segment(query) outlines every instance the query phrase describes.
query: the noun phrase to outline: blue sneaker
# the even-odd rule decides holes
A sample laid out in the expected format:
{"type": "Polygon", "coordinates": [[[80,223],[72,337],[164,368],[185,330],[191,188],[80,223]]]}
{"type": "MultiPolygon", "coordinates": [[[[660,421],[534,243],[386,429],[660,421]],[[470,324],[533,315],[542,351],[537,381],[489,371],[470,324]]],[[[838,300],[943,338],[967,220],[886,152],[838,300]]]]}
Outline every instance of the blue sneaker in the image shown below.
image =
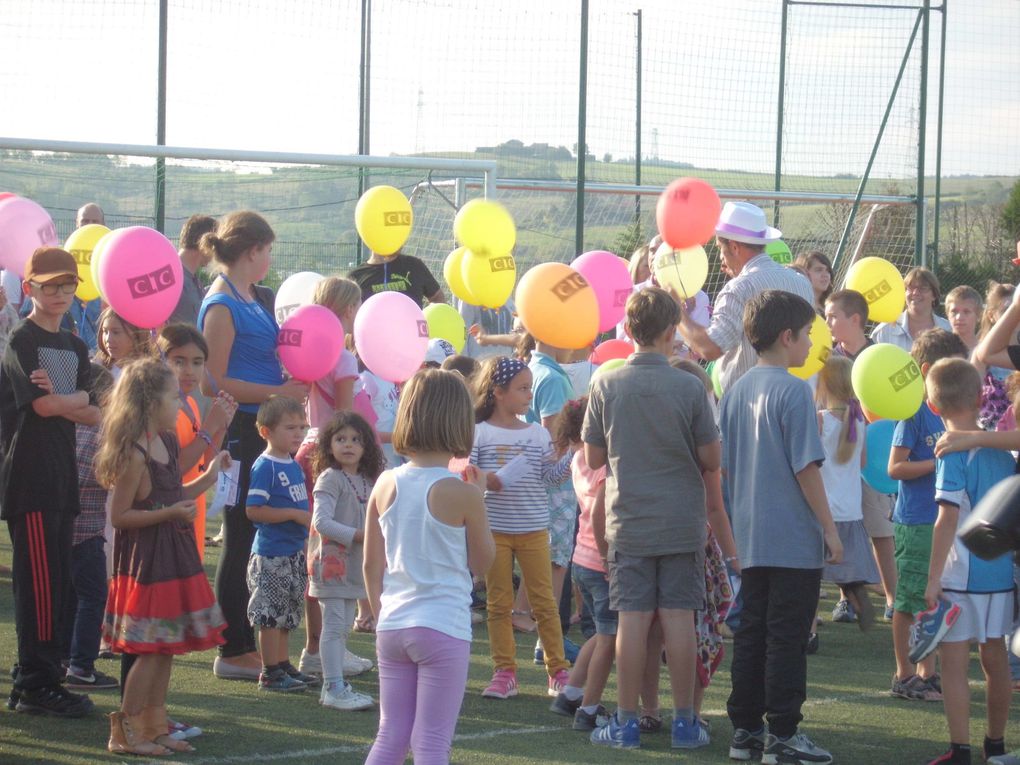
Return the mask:
{"type": "Polygon", "coordinates": [[[934,651],[938,644],[956,621],[960,613],[960,607],[941,598],[934,608],[918,613],[915,621],[911,627],[909,660],[915,664],[920,662],[934,651]]]}
{"type": "MultiPolygon", "coordinates": [[[[572,641],[564,636],[564,658],[573,666],[580,651],[580,647],[572,641]]],[[[534,651],[534,664],[539,665],[544,665],[544,652],[542,646],[541,641],[537,641],[534,651]]]]}
{"type": "Polygon", "coordinates": [[[691,720],[680,718],[675,718],[672,723],[672,748],[681,749],[695,749],[710,745],[710,736],[706,727],[700,724],[697,719],[691,720]]]}
{"type": "Polygon", "coordinates": [[[616,712],[608,720],[607,724],[592,731],[590,735],[591,744],[609,746],[616,748],[634,749],[640,747],[640,732],[637,718],[630,720],[625,724],[620,725],[616,712]]]}

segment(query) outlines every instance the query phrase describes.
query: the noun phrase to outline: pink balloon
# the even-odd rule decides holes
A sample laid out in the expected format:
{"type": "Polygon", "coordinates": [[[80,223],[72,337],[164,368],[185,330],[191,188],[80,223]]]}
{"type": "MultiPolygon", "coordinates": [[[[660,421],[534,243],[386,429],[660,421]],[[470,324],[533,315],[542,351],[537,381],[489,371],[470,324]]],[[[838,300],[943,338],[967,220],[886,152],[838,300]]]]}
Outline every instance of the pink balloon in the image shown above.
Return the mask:
{"type": "Polygon", "coordinates": [[[278,354],[283,365],[295,379],[311,383],[324,377],[335,368],[343,349],[344,331],[339,318],[329,309],[320,305],[306,305],[294,310],[282,324],[278,336],[278,354]]]}
{"type": "Polygon", "coordinates": [[[98,268],[99,288],[106,301],[120,317],[142,328],[157,328],[167,320],[177,305],[182,291],[182,266],[176,248],[162,233],[148,227],[137,226],[111,231],[98,268]]]}
{"type": "Polygon", "coordinates": [[[615,326],[625,315],[626,302],[632,291],[633,286],[627,265],[621,258],[608,251],[592,251],[579,256],[570,266],[583,275],[595,292],[599,308],[599,332],[604,332],[615,326]]]}
{"type": "Polygon", "coordinates": [[[589,357],[590,361],[595,364],[602,364],[613,359],[625,359],[635,352],[634,346],[628,341],[621,339],[611,339],[605,341],[597,346],[589,357]]]}
{"type": "Polygon", "coordinates": [[[12,195],[0,201],[0,267],[16,272],[20,276],[24,276],[24,268],[28,259],[37,248],[59,246],[59,242],[53,222],[46,210],[32,200],[12,195]]]}
{"type": "Polygon", "coordinates": [[[421,308],[408,296],[395,292],[383,292],[372,296],[362,304],[354,320],[354,339],[360,358],[371,371],[387,381],[398,383],[406,381],[420,368],[424,360],[429,339],[428,326],[421,308]]]}

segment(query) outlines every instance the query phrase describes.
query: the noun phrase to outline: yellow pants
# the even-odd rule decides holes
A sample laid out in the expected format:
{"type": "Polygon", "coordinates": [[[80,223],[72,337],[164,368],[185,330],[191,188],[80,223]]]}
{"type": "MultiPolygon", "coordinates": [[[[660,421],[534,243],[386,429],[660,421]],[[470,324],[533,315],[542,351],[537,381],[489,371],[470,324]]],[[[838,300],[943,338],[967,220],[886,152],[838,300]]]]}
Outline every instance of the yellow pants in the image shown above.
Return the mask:
{"type": "Polygon", "coordinates": [[[491,652],[495,669],[516,669],[516,646],[511,619],[514,596],[512,576],[514,557],[518,561],[543,648],[546,669],[551,678],[558,670],[570,667],[563,653],[563,639],[558,607],[553,597],[548,531],[542,530],[523,534],[493,533],[496,550],[495,559],[486,577],[488,625],[491,652]]]}

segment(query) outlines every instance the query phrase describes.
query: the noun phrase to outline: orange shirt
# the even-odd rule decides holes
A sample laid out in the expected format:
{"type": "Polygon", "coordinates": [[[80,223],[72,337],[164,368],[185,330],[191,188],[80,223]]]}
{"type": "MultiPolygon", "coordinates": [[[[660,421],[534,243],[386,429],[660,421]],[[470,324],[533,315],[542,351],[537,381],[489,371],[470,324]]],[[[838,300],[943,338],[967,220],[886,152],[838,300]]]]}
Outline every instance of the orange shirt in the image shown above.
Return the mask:
{"type": "MultiPolygon", "coordinates": [[[[194,399],[188,395],[185,402],[191,411],[191,418],[182,410],[178,411],[176,426],[176,432],[180,446],[182,450],[198,438],[197,433],[201,426],[201,419],[198,407],[194,399]]],[[[196,515],[194,521],[195,536],[200,560],[204,560],[206,509],[206,499],[203,493],[196,500],[196,515]]],[[[183,473],[182,478],[185,484],[197,478],[201,475],[205,460],[201,459],[192,468],[183,473]]]]}

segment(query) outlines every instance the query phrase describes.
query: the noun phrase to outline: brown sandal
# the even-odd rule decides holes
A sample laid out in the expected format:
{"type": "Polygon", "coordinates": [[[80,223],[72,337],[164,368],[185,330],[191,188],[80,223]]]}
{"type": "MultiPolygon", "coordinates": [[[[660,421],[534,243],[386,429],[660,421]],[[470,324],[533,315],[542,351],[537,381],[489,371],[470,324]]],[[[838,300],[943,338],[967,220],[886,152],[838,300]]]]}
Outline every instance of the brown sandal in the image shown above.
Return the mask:
{"type": "Polygon", "coordinates": [[[165,756],[171,754],[171,750],[151,740],[146,739],[142,732],[144,728],[140,715],[129,716],[120,711],[109,713],[110,725],[110,737],[108,743],[108,750],[113,753],[149,756],[165,756]]]}
{"type": "Polygon", "coordinates": [[[373,634],[376,632],[375,625],[375,619],[371,616],[357,616],[353,626],[353,631],[363,633],[373,634]]]}

